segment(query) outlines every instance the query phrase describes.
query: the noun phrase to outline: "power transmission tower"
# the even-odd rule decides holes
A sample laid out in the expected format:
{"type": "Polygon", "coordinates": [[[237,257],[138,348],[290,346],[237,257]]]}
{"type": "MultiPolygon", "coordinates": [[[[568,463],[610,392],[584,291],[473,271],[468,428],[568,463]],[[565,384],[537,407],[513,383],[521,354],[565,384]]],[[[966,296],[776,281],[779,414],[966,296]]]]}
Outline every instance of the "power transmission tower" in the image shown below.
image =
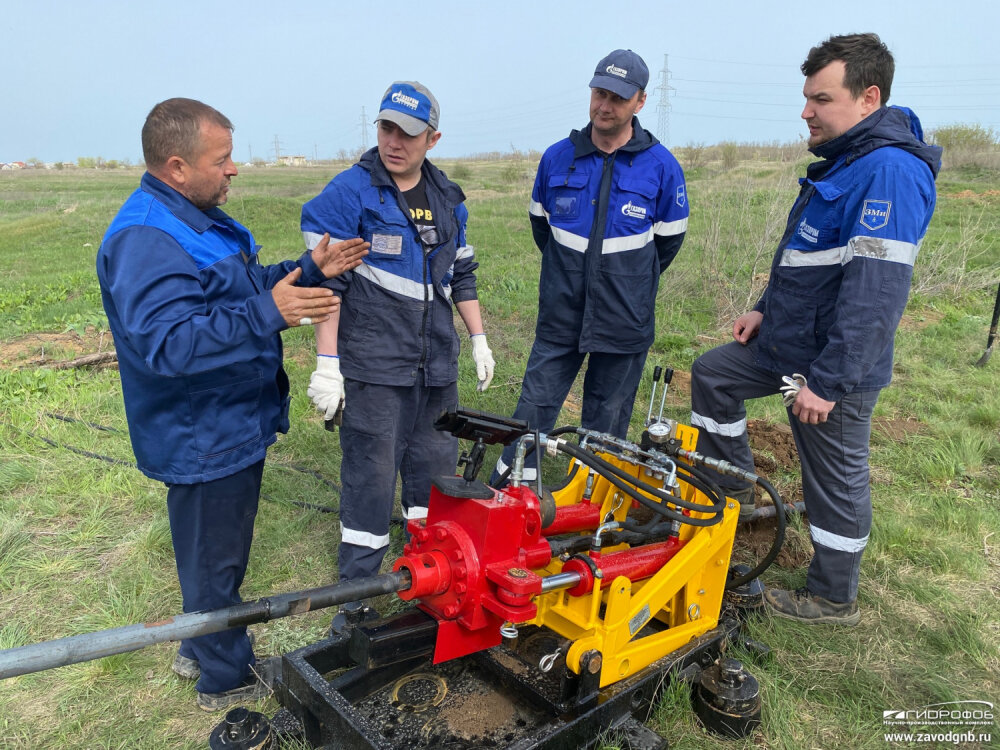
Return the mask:
{"type": "Polygon", "coordinates": [[[368,123],[364,105],[361,111],[360,119],[362,138],[362,153],[367,152],[369,148],[368,141],[368,123]]]}
{"type": "Polygon", "coordinates": [[[675,91],[673,87],[669,85],[670,73],[668,66],[668,55],[664,53],[664,61],[662,70],[660,72],[660,82],[655,91],[659,93],[660,97],[657,106],[658,121],[657,128],[657,137],[664,145],[668,145],[669,141],[669,118],[671,107],[669,99],[670,92],[675,91]]]}
{"type": "Polygon", "coordinates": [[[279,162],[281,157],[280,146],[280,141],[277,133],[274,137],[274,148],[275,162],[279,162]]]}

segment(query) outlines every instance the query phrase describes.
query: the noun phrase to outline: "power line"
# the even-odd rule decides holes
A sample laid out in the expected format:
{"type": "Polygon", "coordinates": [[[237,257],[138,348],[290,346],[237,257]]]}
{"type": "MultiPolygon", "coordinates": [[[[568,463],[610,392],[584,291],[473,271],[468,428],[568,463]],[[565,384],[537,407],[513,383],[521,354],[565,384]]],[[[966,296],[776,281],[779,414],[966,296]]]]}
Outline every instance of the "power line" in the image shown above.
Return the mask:
{"type": "Polygon", "coordinates": [[[664,53],[664,60],[663,67],[660,72],[660,82],[655,91],[659,92],[660,96],[657,106],[658,121],[657,130],[657,135],[661,143],[665,144],[669,144],[669,119],[671,107],[669,99],[670,92],[676,90],[669,85],[670,73],[668,65],[668,55],[664,53]]]}
{"type": "Polygon", "coordinates": [[[369,148],[368,141],[368,123],[364,105],[362,107],[360,119],[362,138],[362,153],[367,152],[369,148]]]}

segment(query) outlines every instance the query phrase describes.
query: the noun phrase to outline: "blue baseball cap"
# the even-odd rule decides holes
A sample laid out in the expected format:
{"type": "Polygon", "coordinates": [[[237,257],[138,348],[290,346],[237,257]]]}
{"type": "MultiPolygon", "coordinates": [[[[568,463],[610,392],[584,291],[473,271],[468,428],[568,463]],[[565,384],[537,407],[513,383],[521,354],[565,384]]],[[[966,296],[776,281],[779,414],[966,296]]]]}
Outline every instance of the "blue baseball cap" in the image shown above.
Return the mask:
{"type": "Polygon", "coordinates": [[[613,51],[601,60],[596,67],[594,76],[589,85],[593,88],[601,88],[612,92],[625,99],[630,99],[637,91],[645,89],[649,79],[649,74],[647,66],[639,55],[630,50],[617,49],[613,51]]]}
{"type": "Polygon", "coordinates": [[[437,100],[425,86],[416,81],[396,81],[387,89],[382,99],[379,112],[374,121],[386,120],[394,123],[410,136],[416,136],[426,131],[428,127],[437,131],[439,119],[439,108],[437,100]]]}

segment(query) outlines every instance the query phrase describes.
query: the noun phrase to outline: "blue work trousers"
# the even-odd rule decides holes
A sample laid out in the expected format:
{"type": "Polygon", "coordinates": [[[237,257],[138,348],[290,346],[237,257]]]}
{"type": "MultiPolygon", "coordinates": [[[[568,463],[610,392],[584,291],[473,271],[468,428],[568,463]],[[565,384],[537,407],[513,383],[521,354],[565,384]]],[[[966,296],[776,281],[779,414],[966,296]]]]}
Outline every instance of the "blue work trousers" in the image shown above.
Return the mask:
{"type": "MultiPolygon", "coordinates": [[[[870,421],[880,391],[849,392],[831,409],[826,422],[814,425],[801,423],[788,407],[787,414],[801,463],[804,502],[809,520],[814,553],[807,575],[807,588],[814,594],[836,602],[851,602],[856,599],[861,559],[872,525],[869,458],[870,421]]],[[[692,425],[699,428],[698,451],[708,456],[724,459],[753,472],[753,459],[748,440],[744,400],[780,394],[781,375],[757,367],[751,348],[734,341],[704,353],[692,365],[692,425]]],[[[713,473],[726,491],[739,490],[740,480],[713,473]]]]}
{"type": "MultiPolygon", "coordinates": [[[[239,592],[248,564],[259,498],[264,461],[262,460],[236,473],[213,481],[191,484],[167,484],[167,505],[184,613],[225,607],[242,602],[239,592]]],[[[245,626],[183,640],[179,650],[181,655],[198,661],[202,672],[195,689],[205,693],[219,693],[239,686],[249,674],[255,660],[245,626]]]]}
{"type": "Polygon", "coordinates": [[[378,385],[345,379],[345,405],[340,435],[342,453],[341,476],[342,489],[340,511],[342,537],[338,553],[339,576],[342,581],[377,575],[390,540],[389,531],[398,474],[402,482],[401,503],[406,520],[426,517],[432,478],[436,475],[455,476],[459,441],[449,433],[434,429],[433,424],[442,411],[458,407],[457,383],[439,387],[378,385]]]}
{"type": "MultiPolygon", "coordinates": [[[[536,338],[530,353],[514,418],[527,421],[531,428],[544,433],[553,429],[563,404],[586,357],[587,367],[584,379],[581,427],[626,438],[637,391],[647,354],[643,352],[620,354],[578,351],[576,343],[563,345],[536,338]]],[[[494,482],[512,463],[516,449],[513,444],[505,447],[492,478],[494,482]]],[[[534,454],[525,461],[525,479],[534,479],[537,464],[534,454]]]]}

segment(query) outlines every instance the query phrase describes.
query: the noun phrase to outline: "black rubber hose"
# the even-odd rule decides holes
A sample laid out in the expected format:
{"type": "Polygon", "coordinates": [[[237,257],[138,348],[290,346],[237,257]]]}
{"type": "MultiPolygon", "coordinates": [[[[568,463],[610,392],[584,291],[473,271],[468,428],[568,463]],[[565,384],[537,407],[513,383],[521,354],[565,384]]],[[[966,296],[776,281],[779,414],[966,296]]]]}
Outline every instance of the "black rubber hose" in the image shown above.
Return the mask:
{"type": "Polygon", "coordinates": [[[784,542],[787,521],[783,503],[778,493],[769,482],[761,477],[756,477],[756,483],[771,496],[775,509],[775,516],[777,520],[777,527],[771,549],[761,562],[755,568],[744,575],[727,582],[725,589],[729,590],[743,585],[758,577],[769,568],[779,554],[784,542]]]}
{"type": "Polygon", "coordinates": [[[670,520],[685,524],[704,527],[719,523],[722,519],[722,510],[725,506],[725,497],[710,507],[689,503],[666,493],[639,480],[635,477],[624,472],[612,464],[585,450],[571,444],[560,441],[558,449],[592,468],[617,488],[627,495],[654,512],[670,520]],[[660,503],[651,500],[639,492],[636,488],[640,488],[649,493],[668,502],[700,512],[715,512],[712,517],[703,519],[687,516],[671,510],[660,503]]]}

